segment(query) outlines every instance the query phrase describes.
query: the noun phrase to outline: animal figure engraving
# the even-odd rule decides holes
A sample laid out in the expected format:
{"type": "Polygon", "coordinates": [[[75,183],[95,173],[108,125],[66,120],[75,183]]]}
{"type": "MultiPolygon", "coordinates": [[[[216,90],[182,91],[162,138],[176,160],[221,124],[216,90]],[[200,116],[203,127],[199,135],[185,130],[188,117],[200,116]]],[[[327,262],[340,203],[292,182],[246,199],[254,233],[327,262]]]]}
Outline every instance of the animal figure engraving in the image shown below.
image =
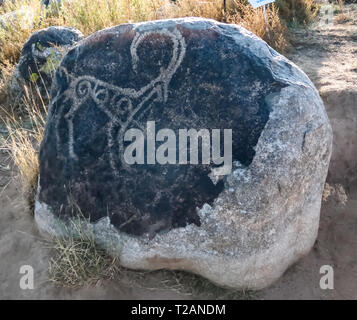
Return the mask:
{"type": "MultiPolygon", "coordinates": [[[[65,101],[70,98],[71,102],[71,107],[68,112],[63,115],[68,127],[68,151],[69,157],[73,160],[78,160],[74,147],[74,130],[73,119],[75,115],[84,104],[86,99],[90,98],[95,102],[96,106],[108,116],[107,130],[108,146],[109,150],[114,145],[115,141],[113,134],[114,128],[119,128],[117,139],[119,146],[119,150],[123,150],[123,137],[125,132],[138,114],[142,114],[150,108],[154,102],[159,102],[166,103],[168,96],[168,86],[173,76],[180,65],[185,55],[186,49],[185,40],[178,30],[170,31],[165,29],[159,31],[151,32],[137,33],[131,44],[130,50],[132,66],[135,73],[138,69],[139,58],[137,52],[139,46],[151,35],[167,37],[172,43],[172,54],[171,59],[166,68],[161,67],[159,75],[149,83],[143,87],[137,90],[132,88],[123,88],[102,81],[90,76],[85,76],[75,77],[69,74],[67,70],[63,67],[59,67],[58,72],[69,80],[69,87],[60,95],[65,97],[65,101]]],[[[114,156],[110,151],[110,164],[114,172],[117,173],[115,166],[115,159],[118,155],[114,156]]],[[[123,158],[123,152],[120,152],[121,164],[125,165],[123,158]]],[[[60,97],[53,98],[52,104],[54,104],[60,97]]],[[[58,118],[56,130],[58,134],[58,118]]]]}

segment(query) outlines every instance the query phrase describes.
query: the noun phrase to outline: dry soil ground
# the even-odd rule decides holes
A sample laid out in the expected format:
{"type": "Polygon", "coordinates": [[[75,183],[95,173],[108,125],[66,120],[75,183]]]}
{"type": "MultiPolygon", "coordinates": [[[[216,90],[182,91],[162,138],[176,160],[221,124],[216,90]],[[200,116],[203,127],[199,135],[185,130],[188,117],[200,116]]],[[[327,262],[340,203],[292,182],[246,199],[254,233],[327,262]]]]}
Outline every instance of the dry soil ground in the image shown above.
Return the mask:
{"type": "MultiPolygon", "coordinates": [[[[340,204],[332,197],[322,205],[320,230],[318,238],[312,251],[287,271],[280,280],[270,287],[254,294],[256,299],[357,299],[357,179],[355,182],[357,166],[357,6],[351,7],[350,20],[342,24],[317,26],[307,29],[296,31],[295,50],[289,54],[289,58],[302,68],[310,77],[319,90],[325,102],[335,135],[334,148],[335,152],[329,176],[330,181],[343,183],[348,193],[348,200],[345,206],[340,204]],[[319,270],[322,265],[331,265],[334,269],[334,290],[321,290],[319,284],[321,276],[319,270]]],[[[126,275],[120,280],[101,283],[96,286],[75,290],[63,288],[57,288],[48,282],[48,271],[49,252],[48,245],[38,233],[32,217],[27,212],[21,200],[21,190],[16,177],[16,173],[5,151],[0,151],[0,299],[169,299],[217,297],[214,293],[194,296],[189,296],[159,284],[168,277],[166,273],[154,273],[143,277],[142,283],[130,284],[130,276],[126,275]],[[22,265],[32,265],[35,271],[35,290],[20,290],[19,281],[21,276],[18,271],[22,265]]]]}

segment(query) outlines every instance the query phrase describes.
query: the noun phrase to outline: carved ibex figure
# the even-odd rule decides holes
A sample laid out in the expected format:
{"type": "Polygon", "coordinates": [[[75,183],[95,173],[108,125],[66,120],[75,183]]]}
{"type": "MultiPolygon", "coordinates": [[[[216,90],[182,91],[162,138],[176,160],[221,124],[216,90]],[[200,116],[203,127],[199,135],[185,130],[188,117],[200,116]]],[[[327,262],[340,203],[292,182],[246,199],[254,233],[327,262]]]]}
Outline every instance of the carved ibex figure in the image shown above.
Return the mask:
{"type": "MultiPolygon", "coordinates": [[[[64,67],[59,67],[58,72],[67,78],[69,85],[61,95],[71,100],[71,107],[64,117],[67,121],[69,142],[68,140],[69,156],[74,160],[78,160],[73,147],[74,142],[73,127],[73,119],[77,111],[83,106],[86,99],[91,98],[95,102],[97,107],[107,115],[109,119],[107,126],[108,146],[110,149],[114,143],[113,132],[114,128],[119,128],[118,137],[121,138],[139,111],[142,113],[149,109],[153,102],[166,102],[168,97],[168,86],[173,76],[182,62],[186,51],[186,47],[185,40],[178,30],[171,31],[164,29],[164,30],[152,32],[137,33],[131,44],[130,50],[132,61],[132,67],[134,72],[138,71],[139,58],[137,52],[139,46],[146,38],[152,35],[159,35],[170,38],[172,45],[172,56],[170,61],[166,68],[161,67],[159,75],[149,83],[138,90],[131,88],[122,88],[97,79],[91,76],[85,76],[75,77],[69,74],[64,67]]],[[[114,160],[113,155],[110,154],[111,165],[115,173],[114,160]]],[[[123,143],[123,139],[118,139],[119,147],[122,151],[123,143]]],[[[60,96],[54,98],[51,104],[53,105],[60,97],[60,96]]]]}

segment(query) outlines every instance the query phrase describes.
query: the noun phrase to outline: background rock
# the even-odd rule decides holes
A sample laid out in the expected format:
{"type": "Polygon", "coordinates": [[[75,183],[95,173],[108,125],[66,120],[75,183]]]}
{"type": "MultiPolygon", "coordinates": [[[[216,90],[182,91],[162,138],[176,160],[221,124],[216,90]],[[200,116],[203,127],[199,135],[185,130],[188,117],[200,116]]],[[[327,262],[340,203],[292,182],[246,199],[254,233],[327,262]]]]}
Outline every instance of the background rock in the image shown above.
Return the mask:
{"type": "Polygon", "coordinates": [[[47,97],[46,91],[50,91],[53,75],[63,56],[71,46],[83,38],[83,34],[79,30],[67,27],[53,26],[36,32],[27,40],[22,50],[19,62],[14,73],[10,86],[11,95],[16,99],[21,98],[24,86],[38,86],[43,97],[47,97]]]}
{"type": "Polygon", "coordinates": [[[315,88],[303,72],[252,34],[237,26],[221,24],[210,20],[188,18],[121,26],[101,31],[85,39],[65,56],[56,74],[56,83],[52,86],[50,112],[40,155],[40,182],[35,217],[41,230],[61,235],[71,232],[66,223],[73,214],[73,203],[79,206],[85,216],[89,217],[97,241],[119,257],[123,266],[139,269],[183,269],[200,274],[221,285],[239,288],[261,288],[270,284],[282,274],[288,266],[310,250],[317,236],[322,192],[331,152],[332,133],[322,102],[315,88]],[[202,128],[233,129],[233,172],[216,183],[209,178],[213,165],[136,165],[128,167],[122,160],[120,140],[125,128],[141,128],[149,120],[157,121],[157,129],[202,128]]]}

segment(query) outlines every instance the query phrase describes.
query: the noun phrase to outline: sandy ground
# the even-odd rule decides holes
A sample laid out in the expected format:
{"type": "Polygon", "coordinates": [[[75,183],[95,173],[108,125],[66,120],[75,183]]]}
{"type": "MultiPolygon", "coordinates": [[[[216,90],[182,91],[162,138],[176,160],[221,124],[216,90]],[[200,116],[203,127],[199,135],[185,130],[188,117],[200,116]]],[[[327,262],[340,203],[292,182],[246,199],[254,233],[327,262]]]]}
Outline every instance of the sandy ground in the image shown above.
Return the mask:
{"type": "MultiPolygon", "coordinates": [[[[171,289],[148,289],[150,283],[163,281],[163,276],[158,273],[147,276],[142,285],[131,284],[124,279],[102,283],[96,286],[74,290],[54,287],[48,280],[49,245],[39,234],[33,220],[21,200],[21,190],[13,168],[6,152],[0,150],[0,299],[180,299],[203,298],[188,296],[171,289]],[[19,270],[22,265],[31,265],[35,272],[35,290],[22,290],[19,285],[20,277],[19,270]]],[[[343,182],[349,198],[344,207],[332,197],[322,205],[320,229],[318,238],[312,251],[292,267],[272,286],[254,294],[256,299],[357,299],[357,181],[352,171],[344,172],[352,166],[347,158],[347,168],[336,160],[335,167],[342,172],[341,179],[332,172],[329,177],[332,181],[343,182]],[[323,265],[331,265],[334,269],[334,290],[321,290],[319,284],[322,275],[318,272],[323,265]]],[[[357,25],[353,20],[343,24],[296,31],[295,50],[289,54],[289,58],[301,67],[310,77],[316,85],[325,101],[328,113],[335,131],[339,131],[344,119],[336,108],[342,107],[352,111],[357,106],[357,25]]],[[[349,136],[344,148],[350,148],[351,160],[357,152],[357,134],[349,136]]],[[[357,5],[353,14],[357,20],[357,5]]],[[[342,141],[345,136],[336,132],[342,141]]],[[[357,127],[357,121],[353,121],[353,125],[357,127]]]]}
{"type": "Polygon", "coordinates": [[[330,199],[322,205],[320,226],[318,238],[312,251],[308,255],[286,271],[283,277],[275,284],[259,293],[259,297],[265,299],[357,299],[357,161],[357,12],[357,5],[346,6],[346,15],[349,19],[345,23],[329,25],[316,25],[307,29],[295,30],[294,51],[288,53],[288,57],[305,71],[316,86],[324,102],[334,133],[333,157],[330,166],[328,178],[328,182],[342,183],[348,195],[348,200],[345,206],[338,204],[334,199],[330,199]],[[321,290],[319,284],[321,276],[318,271],[322,265],[329,265],[334,268],[335,282],[335,290],[321,290]]]}

